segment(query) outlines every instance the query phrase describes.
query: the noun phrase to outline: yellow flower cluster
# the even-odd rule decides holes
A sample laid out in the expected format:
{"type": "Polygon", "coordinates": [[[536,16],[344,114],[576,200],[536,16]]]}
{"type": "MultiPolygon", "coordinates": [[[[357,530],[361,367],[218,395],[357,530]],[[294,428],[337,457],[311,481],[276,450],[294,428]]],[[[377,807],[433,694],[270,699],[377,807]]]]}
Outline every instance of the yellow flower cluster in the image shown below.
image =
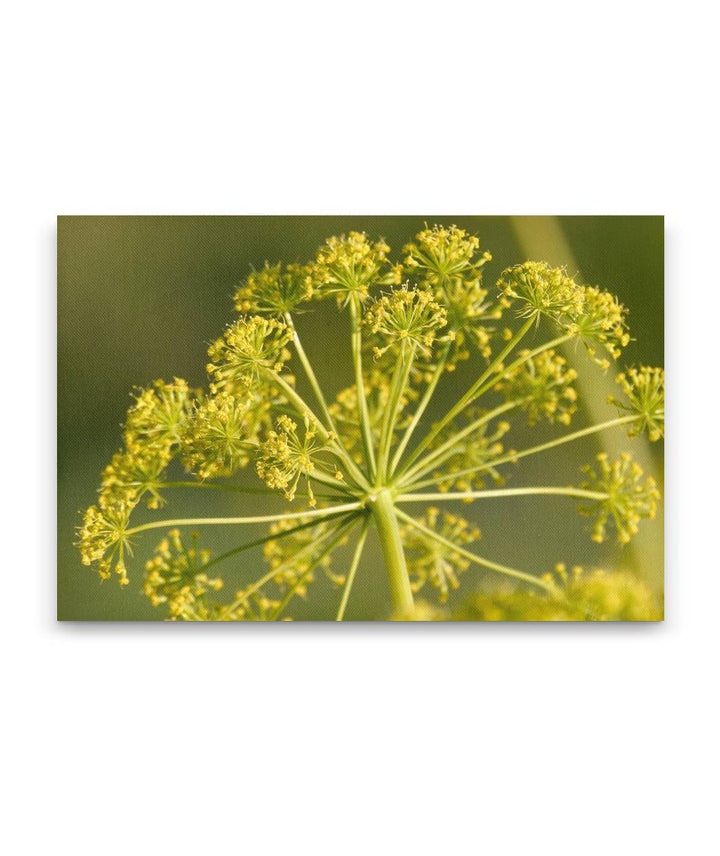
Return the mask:
{"type": "Polygon", "coordinates": [[[261,431],[270,424],[270,403],[249,391],[244,396],[237,396],[224,392],[204,400],[197,406],[189,423],[184,442],[183,462],[188,469],[195,471],[201,479],[232,476],[238,469],[247,466],[259,444],[261,431]]]}
{"type": "Polygon", "coordinates": [[[149,508],[158,508],[163,501],[158,488],[164,472],[172,459],[180,450],[182,439],[192,408],[193,394],[184,380],[176,379],[171,384],[158,380],[149,388],[138,391],[128,413],[124,431],[124,448],[117,452],[102,473],[98,504],[88,508],[78,531],[81,560],[86,565],[98,564],[100,579],[109,579],[113,570],[118,576],[121,584],[127,584],[125,557],[132,547],[125,533],[132,510],[144,497],[149,508]]]}
{"type": "Polygon", "coordinates": [[[552,574],[545,575],[544,579],[553,583],[555,587],[551,592],[545,593],[521,589],[502,589],[497,591],[477,593],[453,613],[452,619],[464,621],[658,621],[663,619],[662,601],[644,582],[628,572],[610,572],[602,570],[585,571],[575,566],[569,573],[561,563],[552,574]]]}
{"type": "Polygon", "coordinates": [[[526,262],[504,271],[498,282],[498,286],[505,299],[510,302],[516,300],[520,302],[519,316],[527,318],[537,318],[545,316],[558,325],[570,335],[578,337],[584,342],[589,355],[603,368],[609,367],[609,360],[597,356],[595,345],[600,345],[616,360],[630,340],[625,318],[628,310],[611,294],[596,287],[578,285],[563,268],[553,268],[545,263],[526,262]]]}
{"type": "Polygon", "coordinates": [[[308,265],[290,264],[283,266],[280,262],[272,266],[266,262],[264,267],[258,271],[253,271],[237,290],[234,296],[235,306],[238,311],[262,314],[281,315],[295,310],[298,305],[311,299],[313,295],[312,267],[308,265]]]}
{"type": "Polygon", "coordinates": [[[278,606],[278,601],[273,601],[259,594],[246,598],[239,592],[234,602],[227,604],[218,601],[211,596],[221,590],[224,584],[222,578],[209,576],[205,570],[210,562],[211,552],[198,549],[195,534],[191,546],[185,546],[179,530],[171,530],[155,549],[153,557],[146,562],[143,591],[153,606],[168,605],[169,619],[175,621],[227,621],[254,620],[265,618],[278,606]]]}
{"type": "Polygon", "coordinates": [[[646,430],[651,442],[656,442],[664,436],[664,369],[644,366],[630,368],[618,375],[616,379],[629,401],[629,405],[612,396],[608,396],[608,403],[615,404],[621,413],[636,413],[638,417],[637,421],[632,423],[628,433],[629,437],[634,437],[646,430]]]}
{"type": "Polygon", "coordinates": [[[405,254],[404,264],[408,273],[419,276],[421,284],[434,288],[443,287],[455,279],[479,279],[481,267],[493,257],[487,251],[477,257],[480,244],[479,239],[454,225],[446,227],[436,225],[431,228],[427,227],[416,235],[415,242],[407,244],[403,249],[405,254]]]}
{"type": "Polygon", "coordinates": [[[401,280],[401,271],[399,266],[391,266],[387,258],[390,248],[383,239],[372,243],[364,233],[353,231],[346,236],[332,237],[318,250],[312,269],[312,276],[315,289],[321,297],[335,296],[341,304],[345,304],[354,296],[362,302],[368,297],[370,285],[398,285],[401,280]]]}
{"type": "MultiPolygon", "coordinates": [[[[459,587],[458,575],[468,569],[470,563],[461,554],[427,535],[410,524],[404,524],[400,527],[402,539],[406,549],[408,569],[411,579],[411,587],[416,593],[428,583],[438,589],[440,602],[445,602],[451,590],[459,587]]],[[[477,541],[480,537],[480,530],[459,516],[431,507],[418,519],[420,523],[437,532],[443,537],[460,546],[477,541]]]]}
{"type": "Polygon", "coordinates": [[[306,417],[303,435],[298,434],[298,425],[284,413],[277,419],[277,428],[269,431],[267,438],[260,446],[256,468],[259,476],[269,488],[281,490],[289,501],[293,500],[301,477],[305,476],[309,500],[308,504],[313,508],[316,504],[310,479],[311,475],[325,474],[329,478],[334,478],[338,481],[342,481],[342,475],[338,469],[332,470],[327,462],[317,456],[327,449],[327,445],[317,440],[315,427],[310,419],[306,417]]]}
{"type": "Polygon", "coordinates": [[[82,564],[88,566],[97,563],[100,578],[107,581],[115,571],[122,586],[129,583],[124,559],[126,553],[131,552],[130,542],[125,533],[128,526],[131,507],[126,503],[116,503],[102,509],[94,505],[85,510],[82,524],[78,530],[78,544],[80,551],[82,564]]]}
{"type": "Polygon", "coordinates": [[[432,356],[432,348],[439,330],[447,325],[447,312],[434,300],[433,292],[427,289],[414,289],[405,285],[372,301],[366,311],[364,321],[374,335],[378,336],[384,344],[373,349],[377,359],[390,348],[407,344],[413,346],[426,356],[432,356]]]}
{"type": "Polygon", "coordinates": [[[599,453],[596,458],[597,469],[590,464],[582,469],[587,479],[580,485],[583,489],[607,494],[607,499],[595,501],[591,507],[581,506],[579,510],[583,515],[596,517],[592,532],[592,540],[601,543],[606,539],[608,524],[614,524],[620,543],[628,543],[637,532],[640,519],[654,519],[660,494],[653,478],[649,477],[643,481],[643,470],[628,453],[622,453],[619,459],[611,462],[606,453],[599,453]]]}
{"type": "Polygon", "coordinates": [[[275,319],[256,315],[241,318],[229,327],[223,336],[212,345],[208,352],[211,361],[206,368],[211,379],[210,390],[214,394],[222,390],[232,393],[240,393],[257,388],[268,382],[268,375],[279,373],[290,356],[287,346],[292,340],[292,332],[285,323],[275,319]]]}
{"type": "Polygon", "coordinates": [[[551,349],[529,358],[530,350],[519,351],[518,359],[527,358],[512,370],[505,374],[495,389],[503,394],[507,402],[518,401],[528,416],[528,423],[532,426],[542,418],[565,425],[570,424],[572,415],[576,410],[577,393],[572,384],[577,378],[577,372],[567,366],[567,360],[555,351],[551,349]]]}
{"type": "Polygon", "coordinates": [[[482,286],[482,268],[492,258],[489,252],[479,253],[479,239],[456,226],[444,227],[438,225],[423,230],[416,235],[415,242],[405,246],[404,270],[407,276],[418,278],[420,286],[432,289],[435,298],[447,312],[448,326],[454,337],[446,363],[450,367],[471,356],[470,344],[475,346],[484,358],[489,358],[491,351],[491,337],[497,331],[493,323],[502,317],[502,305],[488,299],[489,291],[482,286]]]}

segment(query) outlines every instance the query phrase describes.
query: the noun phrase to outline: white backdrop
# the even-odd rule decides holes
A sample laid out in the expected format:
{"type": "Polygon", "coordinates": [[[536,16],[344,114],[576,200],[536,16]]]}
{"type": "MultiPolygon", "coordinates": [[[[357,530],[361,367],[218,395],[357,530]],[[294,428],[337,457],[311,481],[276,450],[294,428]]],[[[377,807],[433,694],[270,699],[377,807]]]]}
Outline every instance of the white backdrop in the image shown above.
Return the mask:
{"type": "Polygon", "coordinates": [[[3,12],[2,256],[3,260],[3,592],[2,841],[8,854],[307,853],[657,854],[708,853],[714,847],[717,767],[718,462],[708,445],[716,429],[718,266],[711,253],[718,236],[717,44],[709,4],[690,0],[682,5],[637,2],[365,3],[76,2],[16,4],[3,12]],[[667,217],[667,357],[670,404],[667,481],[667,622],[650,626],[341,626],[225,627],[58,625],[54,622],[55,214],[146,213],[403,213],[492,214],[664,213],[667,217]]]}

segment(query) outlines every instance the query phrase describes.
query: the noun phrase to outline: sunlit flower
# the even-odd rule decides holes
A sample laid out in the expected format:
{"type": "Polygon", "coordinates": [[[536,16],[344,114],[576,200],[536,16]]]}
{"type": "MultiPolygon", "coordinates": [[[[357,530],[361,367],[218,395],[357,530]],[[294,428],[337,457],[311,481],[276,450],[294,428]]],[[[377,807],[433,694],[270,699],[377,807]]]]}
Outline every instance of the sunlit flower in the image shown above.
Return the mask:
{"type": "Polygon", "coordinates": [[[370,304],[365,315],[365,323],[384,343],[382,347],[376,346],[374,350],[376,358],[380,356],[388,349],[406,344],[415,346],[423,355],[432,356],[432,347],[440,330],[447,325],[447,315],[434,298],[433,293],[429,290],[412,289],[406,285],[380,297],[370,304]]]}
{"type": "Polygon", "coordinates": [[[300,435],[297,423],[284,414],[277,419],[277,428],[268,432],[268,438],[259,446],[259,457],[257,461],[257,473],[270,489],[280,489],[288,500],[293,501],[301,477],[305,478],[310,507],[316,505],[311,482],[312,475],[319,473],[342,481],[341,471],[331,467],[326,458],[322,458],[322,454],[327,448],[327,444],[320,441],[317,437],[316,429],[309,419],[305,419],[304,430],[300,435]]]}
{"type": "Polygon", "coordinates": [[[235,306],[238,311],[262,314],[281,315],[295,310],[297,306],[309,300],[313,296],[312,267],[295,264],[284,265],[280,264],[270,265],[267,262],[261,270],[252,272],[237,290],[234,296],[235,306]]]}
{"type": "Polygon", "coordinates": [[[622,414],[637,414],[638,419],[629,425],[628,436],[634,437],[645,431],[652,443],[664,437],[664,369],[641,366],[637,368],[631,368],[620,374],[616,378],[629,402],[624,402],[610,395],[607,402],[614,404],[622,414]]]}
{"type": "Polygon", "coordinates": [[[212,380],[210,387],[213,394],[223,390],[230,392],[241,392],[267,381],[267,373],[279,373],[290,356],[287,346],[292,341],[292,332],[285,323],[276,319],[259,316],[242,317],[229,327],[223,336],[214,343],[208,351],[211,361],[206,368],[212,380]]]}
{"type": "Polygon", "coordinates": [[[401,281],[399,269],[391,267],[387,259],[390,248],[383,239],[372,243],[364,233],[352,231],[346,236],[332,237],[318,250],[312,272],[314,286],[321,297],[334,296],[344,305],[353,296],[364,302],[369,294],[370,285],[388,285],[397,284],[401,281]]]}
{"type": "Polygon", "coordinates": [[[188,468],[194,470],[200,478],[229,477],[252,460],[259,444],[261,430],[269,425],[269,403],[248,392],[244,395],[238,396],[222,393],[204,400],[197,408],[189,424],[184,443],[184,462],[188,468]]]}
{"type": "Polygon", "coordinates": [[[78,543],[82,563],[87,566],[97,564],[100,578],[107,581],[114,571],[121,585],[126,585],[128,581],[125,563],[125,555],[131,552],[131,544],[126,532],[132,507],[125,503],[117,503],[101,509],[96,506],[90,506],[85,512],[82,525],[78,530],[79,539],[78,543]]]}
{"type": "Polygon", "coordinates": [[[596,518],[592,531],[592,539],[600,544],[606,539],[608,524],[614,525],[620,543],[627,543],[638,530],[638,523],[642,518],[654,519],[660,494],[653,478],[649,477],[643,480],[643,470],[628,453],[623,453],[618,460],[611,462],[606,453],[599,453],[596,458],[597,468],[587,465],[583,470],[587,479],[581,484],[582,489],[608,494],[607,498],[596,501],[591,506],[580,506],[581,513],[596,518]]]}

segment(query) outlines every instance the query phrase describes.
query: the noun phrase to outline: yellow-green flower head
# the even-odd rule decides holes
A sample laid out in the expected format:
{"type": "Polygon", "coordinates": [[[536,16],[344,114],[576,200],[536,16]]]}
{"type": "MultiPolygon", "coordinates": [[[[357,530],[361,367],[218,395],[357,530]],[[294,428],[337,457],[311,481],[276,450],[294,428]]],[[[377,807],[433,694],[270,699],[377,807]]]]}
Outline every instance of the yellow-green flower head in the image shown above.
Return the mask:
{"type": "Polygon", "coordinates": [[[119,502],[101,509],[96,506],[90,506],[85,512],[82,525],[78,529],[78,544],[83,565],[97,564],[101,580],[109,579],[113,572],[117,574],[119,583],[124,586],[129,583],[124,560],[125,553],[131,553],[131,544],[126,532],[128,526],[131,507],[125,503],[119,502]]]}
{"type": "Polygon", "coordinates": [[[393,346],[411,345],[426,356],[432,356],[432,348],[439,330],[447,325],[447,313],[437,302],[429,289],[415,289],[404,285],[372,301],[365,314],[364,322],[385,344],[374,349],[375,356],[379,357],[393,346]]]}
{"type": "Polygon", "coordinates": [[[153,557],[146,563],[143,590],[153,606],[167,605],[169,611],[168,618],[172,621],[227,621],[252,620],[255,616],[251,604],[239,600],[225,605],[214,597],[223,587],[223,578],[209,576],[206,570],[211,560],[210,551],[197,549],[197,535],[193,534],[191,546],[185,544],[179,530],[171,530],[156,548],[153,557]]]}
{"type": "Polygon", "coordinates": [[[280,263],[271,266],[266,262],[264,267],[259,271],[253,271],[239,287],[234,296],[235,306],[238,311],[261,314],[280,315],[294,311],[298,305],[311,299],[313,292],[312,267],[295,264],[289,264],[285,266],[280,263]]]}
{"type": "Polygon", "coordinates": [[[157,379],[152,386],[138,391],[133,404],[128,411],[124,432],[125,441],[128,451],[132,452],[148,446],[164,451],[180,444],[189,417],[191,413],[194,396],[185,380],[175,378],[171,384],[157,379]]]}
{"type": "Polygon", "coordinates": [[[654,621],[662,620],[662,606],[658,597],[638,578],[627,572],[610,572],[602,570],[585,571],[577,566],[568,572],[564,564],[558,564],[553,574],[545,574],[542,578],[554,585],[553,591],[544,593],[522,589],[509,590],[504,588],[494,592],[483,592],[475,594],[453,614],[453,620],[510,621],[654,621]]]}
{"type": "Polygon", "coordinates": [[[627,543],[638,530],[638,524],[641,519],[654,519],[660,494],[652,477],[643,480],[643,470],[628,453],[623,453],[618,460],[611,462],[606,453],[599,453],[596,458],[597,466],[588,465],[582,469],[587,478],[581,485],[582,489],[608,494],[606,498],[596,501],[590,506],[580,506],[580,513],[596,518],[592,531],[592,540],[601,543],[606,539],[608,525],[614,525],[620,543],[627,543]]]}
{"type": "MultiPolygon", "coordinates": [[[[459,587],[458,575],[469,568],[469,561],[456,551],[428,536],[409,524],[401,525],[401,536],[406,549],[408,570],[410,574],[412,591],[419,591],[428,582],[438,589],[440,602],[446,601],[451,590],[459,587]]],[[[461,547],[480,539],[480,530],[462,518],[447,512],[441,512],[436,508],[428,508],[422,517],[418,518],[419,522],[461,547]]]]}
{"type": "Polygon", "coordinates": [[[293,501],[300,478],[304,476],[306,480],[310,507],[316,506],[311,484],[311,476],[317,473],[336,478],[341,477],[339,470],[332,470],[329,464],[318,457],[326,448],[326,444],[317,440],[315,428],[311,420],[305,417],[305,429],[301,437],[299,433],[297,423],[284,414],[277,419],[277,429],[269,431],[267,439],[260,445],[259,458],[256,465],[257,473],[269,488],[282,490],[288,500],[293,501]]]}
{"type": "Polygon", "coordinates": [[[489,252],[479,253],[479,239],[454,225],[447,227],[436,225],[431,228],[426,228],[417,234],[414,242],[404,246],[405,257],[404,262],[407,272],[419,278],[422,284],[434,288],[440,288],[459,278],[466,279],[479,278],[482,266],[492,258],[489,252]]]}
{"type": "Polygon", "coordinates": [[[630,338],[626,322],[627,309],[611,294],[596,287],[581,286],[582,305],[579,311],[571,312],[566,326],[568,332],[582,339],[590,356],[603,368],[609,367],[609,361],[605,358],[597,357],[594,345],[600,345],[616,360],[621,354],[621,349],[629,344],[630,338]]]}
{"type": "MultiPolygon", "coordinates": [[[[495,388],[502,393],[508,402],[517,401],[527,413],[529,425],[534,425],[542,418],[565,425],[570,423],[572,415],[576,410],[577,392],[572,385],[577,377],[577,371],[568,367],[567,360],[551,349],[527,359],[505,375],[495,388]]],[[[526,350],[518,354],[519,359],[529,356],[530,351],[526,350]]]]}
{"type": "Polygon", "coordinates": [[[630,368],[618,375],[616,379],[627,397],[629,403],[621,401],[613,396],[609,396],[608,403],[614,404],[622,414],[637,414],[637,420],[629,425],[628,435],[632,438],[647,430],[650,441],[654,442],[664,437],[664,369],[641,366],[630,368]]]}
{"type": "MultiPolygon", "coordinates": [[[[468,435],[457,440],[452,455],[432,476],[437,480],[438,491],[445,492],[453,489],[461,491],[482,490],[488,486],[488,479],[497,486],[505,484],[505,477],[493,466],[493,462],[504,454],[504,446],[501,440],[510,429],[510,423],[501,420],[492,425],[488,423],[482,424],[468,435]],[[474,471],[468,474],[469,469],[474,471]]],[[[431,445],[431,449],[435,449],[457,434],[464,425],[468,425],[485,415],[485,411],[478,408],[469,408],[464,415],[463,423],[451,424],[448,429],[436,438],[431,445]]]]}
{"type": "Polygon", "coordinates": [[[228,328],[224,335],[211,346],[208,353],[212,362],[208,364],[207,370],[212,380],[210,387],[213,394],[223,389],[228,392],[241,391],[256,388],[267,383],[269,374],[279,373],[290,356],[287,346],[292,341],[292,332],[285,323],[276,319],[256,315],[241,318],[228,328]]]}
{"type": "Polygon", "coordinates": [[[564,268],[553,268],[543,262],[533,262],[529,261],[505,270],[498,281],[498,287],[508,304],[513,301],[519,301],[518,316],[528,318],[538,318],[543,315],[561,326],[566,326],[570,318],[575,318],[581,314],[584,304],[583,289],[569,276],[564,268]]]}
{"type": "Polygon", "coordinates": [[[371,286],[400,284],[400,270],[390,266],[387,259],[390,248],[385,241],[381,239],[372,243],[364,233],[352,231],[348,236],[330,237],[318,251],[312,270],[314,286],[320,296],[335,296],[341,304],[345,305],[353,297],[364,302],[371,286]]]}
{"type": "Polygon", "coordinates": [[[471,355],[470,346],[475,346],[486,359],[491,355],[490,338],[494,331],[493,322],[501,318],[502,306],[488,299],[488,291],[482,285],[482,267],[492,258],[489,252],[479,253],[479,239],[454,226],[444,227],[436,225],[418,232],[415,242],[405,246],[405,273],[419,281],[421,286],[432,289],[436,299],[447,311],[449,329],[455,337],[446,363],[450,369],[471,355]]]}
{"type": "Polygon", "coordinates": [[[241,468],[247,465],[258,446],[260,431],[269,424],[269,403],[251,394],[237,396],[222,392],[215,396],[208,398],[196,407],[185,438],[183,461],[188,469],[195,471],[200,478],[230,477],[241,468]]]}
{"type": "Polygon", "coordinates": [[[158,489],[162,474],[171,460],[171,453],[165,449],[142,448],[133,452],[121,451],[115,454],[102,473],[99,495],[99,505],[103,509],[122,503],[133,507],[144,497],[149,508],[157,509],[164,503],[158,489]]]}
{"type": "MultiPolygon", "coordinates": [[[[222,579],[209,577],[203,570],[210,560],[210,552],[197,548],[197,536],[193,536],[193,544],[186,548],[179,530],[173,529],[156,547],[152,558],[146,562],[143,590],[154,607],[174,600],[186,586],[190,587],[193,598],[200,598],[210,591],[219,591],[223,585],[222,579]]],[[[175,612],[171,604],[171,614],[175,612]]]]}
{"type": "Polygon", "coordinates": [[[450,281],[442,289],[442,294],[436,295],[439,301],[448,311],[448,327],[456,335],[450,354],[449,363],[452,368],[457,362],[470,358],[471,352],[469,345],[475,347],[486,360],[492,354],[491,343],[492,336],[498,331],[495,323],[502,318],[502,306],[488,299],[488,291],[482,287],[480,279],[466,280],[457,280],[450,281]]]}

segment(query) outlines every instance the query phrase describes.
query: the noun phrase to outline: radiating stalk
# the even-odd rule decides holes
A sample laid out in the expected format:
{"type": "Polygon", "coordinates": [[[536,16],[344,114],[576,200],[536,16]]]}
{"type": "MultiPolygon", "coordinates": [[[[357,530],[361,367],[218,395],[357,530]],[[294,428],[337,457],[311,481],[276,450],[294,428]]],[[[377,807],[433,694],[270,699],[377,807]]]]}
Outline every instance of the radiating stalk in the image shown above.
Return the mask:
{"type": "Polygon", "coordinates": [[[124,535],[131,535],[144,531],[158,528],[171,527],[205,525],[233,525],[275,522],[286,520],[313,518],[321,518],[345,512],[356,511],[363,507],[363,503],[359,501],[327,508],[287,514],[279,514],[250,517],[193,518],[174,519],[154,521],[126,530],[124,535]]]}
{"type": "Polygon", "coordinates": [[[368,529],[368,523],[366,519],[363,525],[355,550],[343,591],[341,600],[336,617],[336,621],[342,621],[344,617],[345,612],[365,543],[368,529]]]}
{"type": "Polygon", "coordinates": [[[548,583],[539,578],[532,575],[491,561],[477,555],[467,550],[458,544],[446,538],[398,509],[397,516],[429,537],[451,549],[456,553],[483,567],[493,570],[504,575],[525,581],[549,591],[554,591],[555,587],[552,583],[548,583]]]}

